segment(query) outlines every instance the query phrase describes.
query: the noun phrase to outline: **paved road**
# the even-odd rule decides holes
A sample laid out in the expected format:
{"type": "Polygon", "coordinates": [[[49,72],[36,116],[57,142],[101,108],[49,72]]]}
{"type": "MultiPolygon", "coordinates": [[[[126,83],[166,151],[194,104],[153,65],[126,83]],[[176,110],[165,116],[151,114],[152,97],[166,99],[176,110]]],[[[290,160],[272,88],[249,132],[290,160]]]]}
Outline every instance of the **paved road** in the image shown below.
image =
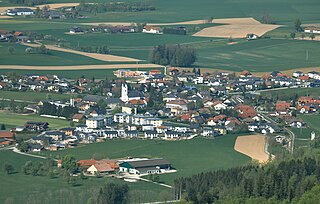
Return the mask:
{"type": "MultiPolygon", "coordinates": [[[[290,143],[290,149],[288,149],[292,152],[290,153],[293,153],[294,147],[295,138],[295,134],[289,129],[285,127],[284,130],[285,130],[289,133],[291,142],[290,143]]],[[[273,124],[277,125],[277,122],[276,122],[264,113],[260,111],[257,110],[259,109],[256,109],[259,114],[263,116],[265,120],[273,124]]]]}

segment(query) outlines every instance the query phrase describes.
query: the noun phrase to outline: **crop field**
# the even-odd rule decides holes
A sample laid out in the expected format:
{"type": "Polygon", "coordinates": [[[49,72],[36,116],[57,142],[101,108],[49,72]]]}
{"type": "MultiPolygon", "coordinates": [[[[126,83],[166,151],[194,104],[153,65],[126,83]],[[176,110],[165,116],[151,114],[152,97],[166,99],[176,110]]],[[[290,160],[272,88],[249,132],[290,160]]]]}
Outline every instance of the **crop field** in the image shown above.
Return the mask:
{"type": "Polygon", "coordinates": [[[222,169],[231,167],[241,165],[250,161],[250,158],[235,151],[234,147],[236,136],[234,135],[226,135],[226,136],[213,139],[198,139],[183,141],[165,141],[143,140],[112,140],[101,143],[97,143],[76,148],[57,152],[48,152],[49,155],[55,157],[71,154],[75,155],[79,159],[87,159],[92,158],[93,154],[97,153],[108,158],[122,158],[127,156],[136,157],[162,157],[169,160],[172,163],[173,167],[177,169],[177,173],[168,174],[160,176],[160,180],[166,183],[171,184],[176,177],[187,176],[204,171],[208,171],[218,169],[222,169]]]}
{"type": "Polygon", "coordinates": [[[0,112],[0,124],[4,124],[10,126],[22,126],[28,121],[45,121],[49,123],[49,128],[53,129],[57,129],[61,128],[68,127],[70,126],[70,122],[66,120],[59,119],[47,118],[36,115],[24,115],[11,113],[5,112],[0,112]]]}
{"type": "Polygon", "coordinates": [[[230,70],[235,71],[248,70],[254,72],[261,72],[279,70],[278,71],[304,67],[315,67],[320,65],[320,60],[317,56],[320,51],[320,42],[285,40],[262,39],[255,41],[241,41],[237,44],[229,45],[223,44],[225,45],[209,46],[207,44],[205,48],[197,48],[198,52],[197,54],[198,58],[196,65],[200,67],[210,67],[230,70]],[[306,50],[308,49],[310,53],[309,60],[306,60],[306,50]]]}

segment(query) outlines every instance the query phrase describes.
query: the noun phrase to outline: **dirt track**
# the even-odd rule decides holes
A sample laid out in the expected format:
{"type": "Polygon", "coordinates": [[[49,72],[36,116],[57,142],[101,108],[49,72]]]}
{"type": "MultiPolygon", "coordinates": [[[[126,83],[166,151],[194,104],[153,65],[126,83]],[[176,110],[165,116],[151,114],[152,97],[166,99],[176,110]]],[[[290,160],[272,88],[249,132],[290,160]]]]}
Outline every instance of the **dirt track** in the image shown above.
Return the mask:
{"type": "MultiPolygon", "coordinates": [[[[51,45],[45,45],[48,49],[57,51],[66,52],[77,54],[92,58],[103,61],[114,62],[135,62],[142,61],[137,59],[124,57],[112,55],[104,54],[90,53],[84,52],[68,49],[58,47],[51,45]]],[[[31,47],[37,47],[40,45],[38,44],[23,43],[23,45],[31,47]]]]}
{"type": "Polygon", "coordinates": [[[68,66],[34,66],[14,65],[0,65],[0,69],[12,69],[31,70],[74,70],[103,69],[112,69],[141,68],[163,68],[163,66],[154,64],[117,64],[113,65],[88,65],[68,66]]]}
{"type": "Polygon", "coordinates": [[[215,19],[211,22],[221,24],[228,24],[226,25],[216,26],[204,28],[204,29],[194,34],[193,36],[202,37],[207,37],[228,38],[245,38],[247,34],[252,33],[261,36],[266,33],[279,27],[281,26],[279,25],[261,24],[261,23],[252,18],[232,18],[228,19],[215,19]]]}
{"type": "Polygon", "coordinates": [[[265,151],[266,141],[266,137],[262,135],[254,135],[250,136],[241,136],[237,137],[236,142],[234,148],[237,151],[250,157],[254,160],[258,161],[260,163],[264,163],[268,162],[269,158],[269,156],[265,151]]]}

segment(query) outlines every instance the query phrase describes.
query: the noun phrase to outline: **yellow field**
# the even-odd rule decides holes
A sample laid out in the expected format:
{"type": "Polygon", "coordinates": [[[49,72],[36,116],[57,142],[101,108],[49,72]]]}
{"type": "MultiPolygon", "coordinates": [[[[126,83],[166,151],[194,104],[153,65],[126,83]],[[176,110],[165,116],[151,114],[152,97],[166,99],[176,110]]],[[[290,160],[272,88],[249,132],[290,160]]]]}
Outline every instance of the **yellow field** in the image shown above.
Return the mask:
{"type": "Polygon", "coordinates": [[[231,38],[229,37],[236,38],[245,38],[247,34],[253,33],[259,36],[260,36],[281,26],[279,25],[261,24],[261,23],[252,18],[230,18],[228,19],[215,19],[211,22],[213,23],[222,24],[228,24],[226,25],[216,26],[204,28],[204,29],[194,34],[193,36],[204,37],[231,38]]]}
{"type": "Polygon", "coordinates": [[[250,157],[254,160],[258,161],[260,163],[264,163],[268,162],[269,158],[269,154],[265,152],[266,141],[266,137],[262,135],[252,135],[248,136],[241,136],[237,137],[236,142],[234,148],[237,151],[250,157]]]}

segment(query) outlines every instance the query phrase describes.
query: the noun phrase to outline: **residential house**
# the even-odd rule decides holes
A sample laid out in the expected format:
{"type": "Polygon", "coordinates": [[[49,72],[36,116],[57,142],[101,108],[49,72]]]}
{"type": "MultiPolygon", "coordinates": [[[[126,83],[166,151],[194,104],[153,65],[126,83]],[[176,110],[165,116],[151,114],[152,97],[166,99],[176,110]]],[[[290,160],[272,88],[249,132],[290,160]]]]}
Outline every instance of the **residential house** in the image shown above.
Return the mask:
{"type": "Polygon", "coordinates": [[[96,163],[89,167],[86,171],[87,173],[92,175],[103,174],[107,174],[114,173],[119,167],[116,163],[115,161],[111,160],[99,160],[101,161],[96,161],[96,163]]]}
{"type": "Polygon", "coordinates": [[[152,131],[148,130],[150,131],[145,131],[145,133],[144,134],[146,139],[151,139],[158,138],[158,132],[154,130],[152,131]]]}
{"type": "Polygon", "coordinates": [[[105,118],[103,117],[94,117],[86,119],[86,126],[91,129],[96,129],[105,127],[105,118]]]}

